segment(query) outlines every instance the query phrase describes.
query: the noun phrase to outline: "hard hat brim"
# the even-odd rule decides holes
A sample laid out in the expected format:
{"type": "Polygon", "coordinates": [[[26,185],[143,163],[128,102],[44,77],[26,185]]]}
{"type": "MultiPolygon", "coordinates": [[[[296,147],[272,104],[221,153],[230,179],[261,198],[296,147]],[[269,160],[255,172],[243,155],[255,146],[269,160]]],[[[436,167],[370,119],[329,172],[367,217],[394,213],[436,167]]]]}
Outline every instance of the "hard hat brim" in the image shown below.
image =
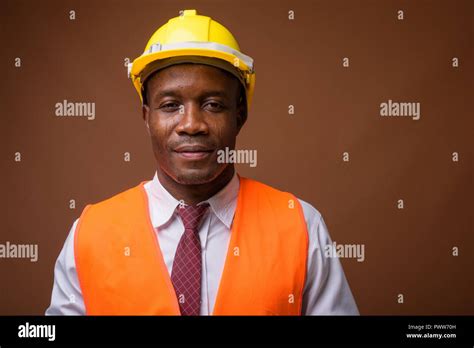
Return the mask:
{"type": "Polygon", "coordinates": [[[164,65],[160,67],[160,62],[171,61],[169,58],[176,58],[175,64],[184,63],[188,57],[195,57],[195,60],[189,58],[189,62],[194,63],[200,63],[198,58],[216,58],[228,63],[228,65],[214,64],[212,60],[201,59],[201,63],[213,66],[226,70],[235,75],[244,86],[246,91],[247,107],[250,108],[251,99],[253,92],[255,81],[255,73],[244,61],[235,55],[225,52],[213,50],[192,48],[190,49],[181,49],[160,51],[143,55],[134,60],[131,69],[131,77],[134,85],[142,100],[143,84],[147,78],[154,72],[165,67],[173,64],[164,65]],[[152,69],[154,65],[157,69],[152,69]],[[146,68],[151,66],[151,70],[146,68]]]}

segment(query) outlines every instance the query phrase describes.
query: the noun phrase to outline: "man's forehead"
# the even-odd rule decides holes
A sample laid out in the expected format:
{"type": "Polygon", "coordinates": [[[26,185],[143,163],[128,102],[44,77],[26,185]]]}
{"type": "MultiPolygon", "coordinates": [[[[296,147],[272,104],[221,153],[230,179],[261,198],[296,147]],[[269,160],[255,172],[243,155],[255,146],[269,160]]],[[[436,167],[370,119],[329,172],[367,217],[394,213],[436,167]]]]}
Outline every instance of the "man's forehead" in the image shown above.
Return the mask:
{"type": "Polygon", "coordinates": [[[233,89],[228,86],[234,83],[238,86],[238,81],[234,77],[218,68],[199,64],[181,64],[169,67],[155,73],[149,80],[149,85],[157,94],[164,95],[176,94],[188,89],[194,89],[199,88],[199,92],[201,93],[225,96],[229,94],[233,94],[233,89]]]}
{"type": "Polygon", "coordinates": [[[201,78],[217,78],[221,79],[230,78],[228,73],[219,68],[207,65],[201,64],[197,64],[186,63],[174,65],[163,69],[155,73],[153,77],[160,77],[161,80],[166,79],[188,78],[192,77],[201,78]]]}

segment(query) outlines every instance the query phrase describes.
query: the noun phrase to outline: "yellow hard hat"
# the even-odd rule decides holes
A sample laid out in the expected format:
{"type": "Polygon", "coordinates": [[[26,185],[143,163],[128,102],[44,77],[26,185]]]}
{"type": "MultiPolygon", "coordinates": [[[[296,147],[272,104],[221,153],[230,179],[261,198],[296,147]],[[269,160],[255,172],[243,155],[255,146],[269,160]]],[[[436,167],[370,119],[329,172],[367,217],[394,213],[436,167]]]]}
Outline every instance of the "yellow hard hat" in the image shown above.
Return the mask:
{"type": "Polygon", "coordinates": [[[134,85],[143,102],[143,84],[148,76],[158,70],[171,65],[188,62],[211,65],[228,71],[237,77],[244,87],[246,92],[247,108],[249,109],[253,94],[255,83],[255,76],[253,59],[242,53],[236,40],[230,31],[221,24],[206,16],[198,15],[196,10],[185,10],[180,12],[180,16],[171,19],[154,33],[149,40],[142,55],[128,65],[128,71],[134,85]]]}

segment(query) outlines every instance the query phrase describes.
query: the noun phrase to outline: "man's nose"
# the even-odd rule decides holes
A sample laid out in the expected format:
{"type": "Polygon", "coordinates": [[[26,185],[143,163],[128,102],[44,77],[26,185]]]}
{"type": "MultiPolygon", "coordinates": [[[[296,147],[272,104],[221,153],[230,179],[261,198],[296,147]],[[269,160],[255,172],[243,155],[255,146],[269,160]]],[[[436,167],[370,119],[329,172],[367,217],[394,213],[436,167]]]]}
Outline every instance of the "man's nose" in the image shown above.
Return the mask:
{"type": "Polygon", "coordinates": [[[205,117],[201,108],[197,103],[189,103],[182,106],[180,111],[181,115],[180,120],[176,128],[176,132],[179,134],[195,135],[200,134],[208,134],[208,126],[206,122],[205,117]]]}

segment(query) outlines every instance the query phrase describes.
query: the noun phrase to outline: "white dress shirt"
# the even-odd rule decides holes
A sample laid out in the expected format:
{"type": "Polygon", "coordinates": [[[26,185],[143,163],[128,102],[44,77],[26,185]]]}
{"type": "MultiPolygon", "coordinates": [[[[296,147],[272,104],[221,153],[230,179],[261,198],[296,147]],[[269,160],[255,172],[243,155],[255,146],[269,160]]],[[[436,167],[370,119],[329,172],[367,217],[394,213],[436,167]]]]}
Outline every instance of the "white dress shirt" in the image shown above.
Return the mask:
{"type": "MultiPolygon", "coordinates": [[[[302,206],[309,236],[309,244],[306,281],[303,294],[302,315],[359,315],[357,307],[338,258],[324,257],[324,246],[332,243],[322,216],[314,207],[299,199],[302,206]]],[[[212,314],[217,292],[223,269],[230,239],[231,226],[236,208],[239,188],[239,178],[235,172],[233,178],[223,189],[206,201],[210,207],[203,218],[199,231],[202,248],[202,278],[200,315],[212,314]]],[[[185,228],[176,211],[180,202],[175,198],[162,186],[155,172],[155,177],[144,186],[148,198],[151,221],[157,235],[166,266],[170,275],[177,246],[185,228]]],[[[85,315],[85,307],[77,274],[74,255],[74,235],[79,218],[73,225],[55,265],[54,274],[54,283],[50,307],[46,311],[46,315],[85,315]]]]}

